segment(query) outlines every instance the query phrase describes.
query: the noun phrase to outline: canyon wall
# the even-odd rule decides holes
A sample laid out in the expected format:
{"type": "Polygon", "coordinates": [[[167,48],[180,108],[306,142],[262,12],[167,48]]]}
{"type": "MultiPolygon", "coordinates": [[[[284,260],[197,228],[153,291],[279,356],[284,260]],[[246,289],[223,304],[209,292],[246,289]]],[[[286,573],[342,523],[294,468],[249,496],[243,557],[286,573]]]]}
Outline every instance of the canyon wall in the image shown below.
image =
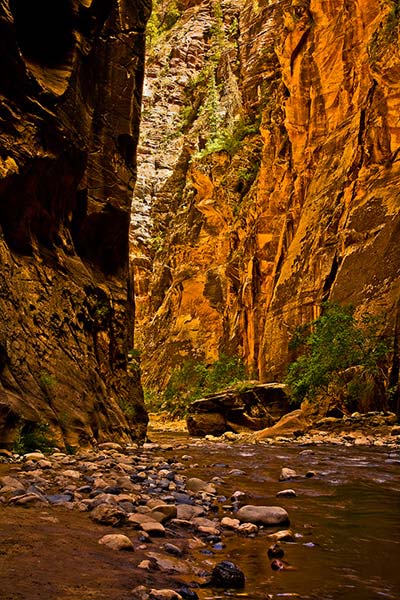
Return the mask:
{"type": "Polygon", "coordinates": [[[128,275],[128,240],[130,205],[136,173],[135,161],[144,68],[144,28],[150,12],[150,0],[133,3],[122,0],[0,0],[0,302],[0,445],[10,445],[38,431],[62,447],[85,445],[104,440],[127,441],[144,436],[147,419],[136,360],[129,361],[128,352],[133,348],[133,318],[132,287],[128,275]]]}
{"type": "Polygon", "coordinates": [[[190,358],[210,364],[222,354],[242,355],[251,375],[265,382],[283,378],[290,357],[289,342],[296,327],[317,317],[324,299],[354,305],[359,315],[366,311],[384,316],[383,332],[389,336],[392,352],[387,374],[393,386],[398,380],[398,341],[400,284],[400,74],[399,31],[400,11],[399,2],[374,0],[311,0],[253,1],[218,0],[177,5],[181,15],[175,24],[154,36],[148,61],[138,179],[135,204],[144,208],[133,217],[131,252],[136,278],[137,310],[144,380],[151,389],[163,389],[175,367],[190,358]]]}

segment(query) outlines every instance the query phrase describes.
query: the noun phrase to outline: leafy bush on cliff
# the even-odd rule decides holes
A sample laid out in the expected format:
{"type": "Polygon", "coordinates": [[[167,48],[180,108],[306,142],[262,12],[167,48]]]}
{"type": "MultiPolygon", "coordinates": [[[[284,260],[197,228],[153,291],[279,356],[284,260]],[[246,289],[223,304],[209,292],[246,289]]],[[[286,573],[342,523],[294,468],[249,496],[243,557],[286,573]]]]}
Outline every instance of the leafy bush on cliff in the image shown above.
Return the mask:
{"type": "Polygon", "coordinates": [[[174,416],[183,416],[188,406],[191,402],[208,394],[213,393],[228,387],[246,378],[246,371],[240,357],[222,355],[219,359],[210,365],[189,359],[173,371],[168,384],[158,403],[154,399],[154,394],[147,394],[147,398],[151,399],[149,410],[165,410],[174,416]]]}
{"type": "Polygon", "coordinates": [[[150,49],[162,34],[172,28],[179,18],[181,14],[181,8],[177,2],[168,0],[153,0],[152,12],[146,28],[146,41],[150,49]]]}
{"type": "Polygon", "coordinates": [[[343,306],[333,303],[323,303],[321,316],[309,325],[297,329],[292,339],[291,348],[300,350],[300,354],[296,360],[290,364],[285,381],[289,386],[293,403],[300,404],[305,398],[314,399],[317,393],[327,388],[331,384],[340,382],[341,375],[347,368],[356,366],[362,367],[363,372],[371,374],[377,373],[384,358],[388,352],[388,347],[378,334],[380,319],[369,314],[365,314],[360,318],[355,317],[354,308],[349,306],[343,306]]]}

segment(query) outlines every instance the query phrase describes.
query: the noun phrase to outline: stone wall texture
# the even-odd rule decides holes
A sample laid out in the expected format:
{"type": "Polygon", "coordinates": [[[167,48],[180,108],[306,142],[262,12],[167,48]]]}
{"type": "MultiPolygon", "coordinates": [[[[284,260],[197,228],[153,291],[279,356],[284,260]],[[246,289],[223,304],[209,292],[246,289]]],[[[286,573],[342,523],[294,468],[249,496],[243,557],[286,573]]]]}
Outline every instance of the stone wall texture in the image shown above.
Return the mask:
{"type": "Polygon", "coordinates": [[[147,207],[134,220],[131,250],[136,274],[137,310],[143,354],[144,382],[151,387],[164,387],[174,367],[190,357],[210,363],[222,353],[242,355],[253,375],[263,381],[280,380],[290,358],[289,341],[296,327],[317,317],[324,299],[354,305],[359,315],[365,311],[384,315],[384,331],[394,340],[388,374],[393,384],[398,380],[398,342],[400,282],[400,101],[399,4],[390,0],[287,0],[230,2],[197,2],[182,10],[179,22],[156,40],[149,56],[144,100],[143,137],[139,147],[140,167],[135,203],[147,207]]]}
{"type": "Polygon", "coordinates": [[[71,446],[106,440],[125,441],[145,435],[146,417],[136,363],[128,364],[128,352],[133,346],[133,308],[128,273],[128,242],[130,203],[135,179],[135,161],[143,78],[145,24],[150,12],[149,1],[103,0],[0,0],[0,306],[0,444],[10,444],[39,423],[58,444],[71,446]]]}

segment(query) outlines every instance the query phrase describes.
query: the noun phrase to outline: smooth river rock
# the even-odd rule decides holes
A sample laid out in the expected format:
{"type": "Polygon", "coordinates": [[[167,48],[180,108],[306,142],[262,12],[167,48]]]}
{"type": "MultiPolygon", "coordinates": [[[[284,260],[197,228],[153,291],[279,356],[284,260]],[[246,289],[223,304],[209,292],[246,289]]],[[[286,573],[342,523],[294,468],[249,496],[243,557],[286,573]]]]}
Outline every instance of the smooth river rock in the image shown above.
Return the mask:
{"type": "Polygon", "coordinates": [[[126,535],[120,534],[109,534],[102,537],[98,542],[98,543],[106,546],[113,550],[133,551],[134,547],[130,539],[126,535]]]}
{"type": "Polygon", "coordinates": [[[277,506],[263,506],[245,505],[237,511],[236,516],[242,522],[246,522],[268,526],[274,526],[286,524],[289,524],[289,516],[287,512],[284,508],[277,506]]]}

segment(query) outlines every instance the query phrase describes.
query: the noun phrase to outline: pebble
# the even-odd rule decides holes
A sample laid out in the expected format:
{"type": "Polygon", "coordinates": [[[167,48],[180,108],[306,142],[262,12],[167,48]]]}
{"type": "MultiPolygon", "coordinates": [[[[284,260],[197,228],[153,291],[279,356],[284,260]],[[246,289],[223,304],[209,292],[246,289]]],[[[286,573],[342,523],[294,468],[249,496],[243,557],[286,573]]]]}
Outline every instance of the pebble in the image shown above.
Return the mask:
{"type": "Polygon", "coordinates": [[[291,542],[295,542],[295,537],[293,532],[290,530],[281,530],[279,531],[271,534],[270,533],[268,537],[273,539],[277,541],[291,542]]]}
{"type": "Polygon", "coordinates": [[[239,589],[245,587],[245,577],[243,572],[232,562],[224,560],[217,564],[214,568],[211,575],[210,585],[219,588],[224,588],[228,589],[231,588],[239,589]]]}
{"type": "Polygon", "coordinates": [[[239,469],[232,469],[232,470],[228,472],[228,475],[237,477],[244,476],[247,474],[243,471],[239,469]]]}
{"type": "Polygon", "coordinates": [[[394,425],[391,430],[390,435],[393,436],[400,436],[400,425],[394,425]]]}
{"type": "Polygon", "coordinates": [[[281,546],[280,547],[278,543],[274,544],[268,548],[267,553],[269,558],[282,558],[284,555],[284,551],[281,546]]]}
{"type": "Polygon", "coordinates": [[[142,530],[150,536],[153,537],[158,537],[165,536],[165,528],[161,523],[149,521],[144,521],[141,525],[142,530]]]}
{"type": "Polygon", "coordinates": [[[62,476],[67,478],[80,479],[81,475],[81,474],[79,471],[75,470],[66,470],[61,473],[62,476]]]}
{"type": "Polygon", "coordinates": [[[242,523],[239,527],[237,531],[239,532],[237,533],[247,536],[253,536],[257,534],[258,532],[258,526],[252,523],[242,523]]]}
{"type": "Polygon", "coordinates": [[[221,521],[221,525],[230,529],[238,529],[240,526],[240,520],[238,519],[227,517],[223,517],[221,521]]]}
{"type": "Polygon", "coordinates": [[[23,454],[23,459],[26,461],[36,461],[45,460],[46,458],[44,454],[40,452],[31,452],[24,455],[23,454]]]}
{"type": "Polygon", "coordinates": [[[2,448],[0,448],[0,456],[7,457],[7,458],[11,458],[13,457],[13,453],[10,451],[6,449],[2,448]]]}
{"type": "Polygon", "coordinates": [[[122,551],[120,550],[129,551],[133,551],[134,549],[133,543],[131,541],[126,535],[120,534],[108,534],[99,539],[98,543],[107,546],[113,550],[122,551]]]}
{"type": "Polygon", "coordinates": [[[149,600],[183,600],[182,596],[174,590],[166,589],[157,590],[152,589],[150,592],[149,596],[149,600]]]}
{"type": "Polygon", "coordinates": [[[170,543],[166,543],[163,547],[166,552],[175,556],[182,556],[183,554],[183,550],[174,544],[170,543]]]}
{"type": "Polygon", "coordinates": [[[296,493],[295,490],[291,489],[285,489],[278,492],[277,491],[276,497],[296,497],[296,493]]]}
{"type": "Polygon", "coordinates": [[[105,504],[100,504],[93,509],[90,513],[91,519],[100,524],[105,525],[109,525],[114,527],[122,525],[126,520],[126,513],[117,507],[105,504]]]}
{"type": "Polygon", "coordinates": [[[292,479],[296,479],[298,477],[297,472],[293,469],[286,467],[281,468],[281,473],[279,477],[279,481],[284,481],[292,479]]]}
{"type": "Polygon", "coordinates": [[[217,492],[215,485],[206,482],[199,478],[193,477],[188,479],[186,483],[186,489],[190,491],[197,492],[203,491],[209,494],[216,494],[217,492]]]}

